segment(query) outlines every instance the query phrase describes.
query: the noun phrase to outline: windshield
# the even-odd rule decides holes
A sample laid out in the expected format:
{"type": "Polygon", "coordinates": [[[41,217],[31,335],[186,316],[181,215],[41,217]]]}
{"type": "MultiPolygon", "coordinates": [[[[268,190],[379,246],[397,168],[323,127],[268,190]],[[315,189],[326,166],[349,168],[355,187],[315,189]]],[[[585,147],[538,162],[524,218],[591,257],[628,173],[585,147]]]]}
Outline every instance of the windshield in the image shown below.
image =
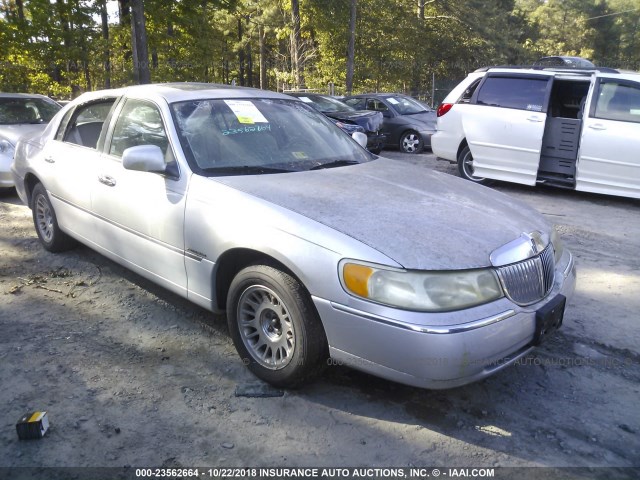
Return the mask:
{"type": "Polygon", "coordinates": [[[204,175],[216,175],[273,173],[308,170],[324,165],[340,166],[352,162],[359,163],[371,160],[372,156],[316,110],[296,100],[264,99],[228,99],[224,100],[193,100],[171,104],[182,146],[194,171],[204,175]]]}
{"type": "Polygon", "coordinates": [[[42,98],[0,98],[0,124],[31,124],[48,123],[51,119],[62,107],[56,103],[42,98]]]}
{"type": "Polygon", "coordinates": [[[394,96],[390,97],[387,97],[387,100],[400,115],[408,115],[427,112],[426,107],[415,100],[411,98],[403,96],[394,96]]]}
{"type": "Polygon", "coordinates": [[[309,96],[298,96],[299,99],[306,103],[313,103],[320,111],[325,112],[351,112],[355,111],[355,109],[336,99],[329,97],[318,95],[311,95],[309,96]]]}

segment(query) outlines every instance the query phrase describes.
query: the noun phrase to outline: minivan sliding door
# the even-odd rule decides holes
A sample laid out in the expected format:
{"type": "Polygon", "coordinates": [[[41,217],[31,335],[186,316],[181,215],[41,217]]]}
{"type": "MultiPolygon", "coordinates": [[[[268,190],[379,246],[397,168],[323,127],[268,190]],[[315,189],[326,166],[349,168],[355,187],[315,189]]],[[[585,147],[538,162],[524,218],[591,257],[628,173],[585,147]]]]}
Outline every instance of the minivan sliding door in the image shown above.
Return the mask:
{"type": "Polygon", "coordinates": [[[462,119],[466,139],[474,159],[474,175],[482,177],[529,185],[536,184],[541,149],[553,76],[542,71],[523,74],[511,73],[489,73],[475,91],[462,119]]]}

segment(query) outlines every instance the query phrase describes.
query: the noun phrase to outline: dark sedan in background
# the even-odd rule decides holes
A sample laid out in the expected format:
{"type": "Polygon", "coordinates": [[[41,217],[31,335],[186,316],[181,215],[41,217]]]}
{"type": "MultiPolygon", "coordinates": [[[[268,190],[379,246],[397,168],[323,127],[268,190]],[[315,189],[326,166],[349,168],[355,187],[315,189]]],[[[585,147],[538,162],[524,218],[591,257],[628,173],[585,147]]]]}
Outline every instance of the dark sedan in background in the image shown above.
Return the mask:
{"type": "Polygon", "coordinates": [[[413,98],[399,94],[372,93],[374,94],[362,94],[346,97],[343,101],[348,105],[359,110],[374,110],[382,113],[384,119],[381,131],[386,135],[386,146],[397,147],[404,153],[420,153],[424,147],[431,147],[431,136],[436,132],[436,112],[413,98]]]}
{"type": "Polygon", "coordinates": [[[307,93],[289,93],[289,95],[294,96],[318,110],[330,118],[337,126],[350,135],[356,132],[361,132],[366,134],[368,139],[367,144],[367,149],[375,154],[379,154],[386,142],[385,136],[381,134],[380,129],[383,123],[383,114],[379,112],[374,112],[366,110],[357,110],[336,99],[326,95],[307,93]]]}

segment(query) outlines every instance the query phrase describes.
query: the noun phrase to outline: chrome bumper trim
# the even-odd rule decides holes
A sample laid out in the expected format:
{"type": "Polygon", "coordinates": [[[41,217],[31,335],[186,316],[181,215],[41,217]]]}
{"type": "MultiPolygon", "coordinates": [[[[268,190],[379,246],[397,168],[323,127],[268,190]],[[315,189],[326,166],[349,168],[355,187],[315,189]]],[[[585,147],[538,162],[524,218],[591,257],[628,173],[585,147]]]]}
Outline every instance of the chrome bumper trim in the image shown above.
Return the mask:
{"type": "Polygon", "coordinates": [[[449,334],[460,333],[484,327],[506,319],[516,314],[515,310],[508,310],[499,314],[463,324],[450,326],[423,326],[412,324],[365,312],[343,305],[331,301],[331,305],[334,309],[388,325],[420,333],[433,334],[449,334]]]}
{"type": "Polygon", "coordinates": [[[574,267],[575,263],[575,260],[573,254],[569,251],[570,258],[566,268],[563,273],[563,275],[566,279],[574,267]]]}

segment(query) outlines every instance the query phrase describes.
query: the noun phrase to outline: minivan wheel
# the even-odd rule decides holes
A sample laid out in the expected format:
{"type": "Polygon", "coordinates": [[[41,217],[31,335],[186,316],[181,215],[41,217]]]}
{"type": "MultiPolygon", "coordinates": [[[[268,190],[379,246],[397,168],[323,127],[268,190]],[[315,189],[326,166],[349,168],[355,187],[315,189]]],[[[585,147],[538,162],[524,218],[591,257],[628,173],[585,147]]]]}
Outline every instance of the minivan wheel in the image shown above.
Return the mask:
{"type": "Polygon", "coordinates": [[[40,241],[45,249],[51,252],[60,252],[68,250],[76,246],[76,241],[61,230],[58,224],[55,212],[51,204],[45,188],[40,182],[33,189],[31,197],[31,206],[33,219],[35,228],[40,241]]]}
{"type": "Polygon", "coordinates": [[[461,151],[458,157],[457,163],[460,176],[475,183],[485,185],[489,185],[491,182],[491,180],[482,177],[474,176],[473,157],[469,147],[465,146],[461,151]]]}
{"type": "Polygon", "coordinates": [[[399,145],[401,151],[405,153],[409,153],[413,154],[420,153],[423,148],[423,142],[422,138],[419,133],[413,131],[409,131],[404,133],[401,137],[399,145]]]}
{"type": "Polygon", "coordinates": [[[310,380],[320,373],[328,355],[327,341],[321,322],[309,295],[297,279],[279,269],[269,265],[252,265],[240,271],[232,281],[227,300],[227,316],[229,331],[237,351],[250,371],[262,380],[279,387],[296,387],[310,380]]]}

